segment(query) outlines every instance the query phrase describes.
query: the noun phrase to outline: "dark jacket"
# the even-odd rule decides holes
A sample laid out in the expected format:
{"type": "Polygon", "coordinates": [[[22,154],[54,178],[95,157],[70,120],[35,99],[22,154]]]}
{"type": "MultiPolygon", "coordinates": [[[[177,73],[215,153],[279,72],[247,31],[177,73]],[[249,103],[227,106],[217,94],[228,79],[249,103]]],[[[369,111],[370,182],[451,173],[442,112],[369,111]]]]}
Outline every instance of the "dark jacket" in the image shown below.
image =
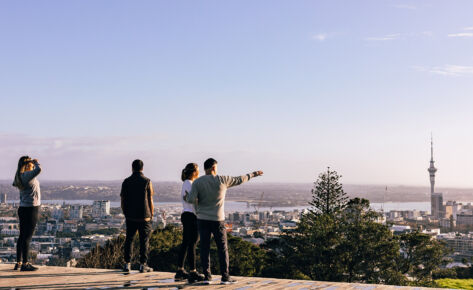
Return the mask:
{"type": "Polygon", "coordinates": [[[138,220],[143,220],[148,219],[152,217],[152,210],[150,206],[150,202],[152,202],[152,192],[153,194],[152,185],[150,179],[146,178],[141,172],[134,172],[130,177],[126,178],[122,184],[121,195],[120,193],[121,199],[122,209],[124,214],[127,219],[138,220]]]}

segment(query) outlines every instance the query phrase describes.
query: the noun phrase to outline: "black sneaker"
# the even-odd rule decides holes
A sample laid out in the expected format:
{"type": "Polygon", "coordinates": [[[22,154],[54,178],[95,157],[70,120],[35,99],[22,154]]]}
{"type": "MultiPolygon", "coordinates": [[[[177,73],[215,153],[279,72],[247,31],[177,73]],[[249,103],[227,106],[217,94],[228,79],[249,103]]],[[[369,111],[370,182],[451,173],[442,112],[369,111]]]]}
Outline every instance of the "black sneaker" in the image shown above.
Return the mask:
{"type": "Polygon", "coordinates": [[[29,263],[26,263],[21,265],[21,270],[19,271],[37,271],[38,269],[38,268],[29,263]]]}
{"type": "Polygon", "coordinates": [[[226,285],[233,284],[237,282],[238,281],[234,279],[228,276],[229,277],[222,277],[221,282],[221,284],[226,285]]]}
{"type": "Polygon", "coordinates": [[[210,285],[212,281],[212,276],[210,275],[204,275],[203,283],[206,285],[210,285]]]}
{"type": "Polygon", "coordinates": [[[189,273],[184,270],[178,270],[176,273],[174,278],[175,282],[182,281],[188,278],[189,278],[189,273]]]}
{"type": "Polygon", "coordinates": [[[149,267],[145,264],[141,264],[140,267],[140,273],[151,272],[153,271],[153,269],[149,267]]]}
{"type": "Polygon", "coordinates": [[[193,271],[189,273],[188,278],[188,283],[192,284],[192,283],[204,281],[205,277],[204,275],[197,272],[197,271],[193,271]]]}
{"type": "Polygon", "coordinates": [[[123,272],[129,273],[131,270],[131,264],[129,263],[125,263],[123,268],[123,272]]]}
{"type": "Polygon", "coordinates": [[[17,262],[15,265],[13,270],[15,271],[20,270],[20,269],[22,265],[22,263],[21,262],[17,262]]]}

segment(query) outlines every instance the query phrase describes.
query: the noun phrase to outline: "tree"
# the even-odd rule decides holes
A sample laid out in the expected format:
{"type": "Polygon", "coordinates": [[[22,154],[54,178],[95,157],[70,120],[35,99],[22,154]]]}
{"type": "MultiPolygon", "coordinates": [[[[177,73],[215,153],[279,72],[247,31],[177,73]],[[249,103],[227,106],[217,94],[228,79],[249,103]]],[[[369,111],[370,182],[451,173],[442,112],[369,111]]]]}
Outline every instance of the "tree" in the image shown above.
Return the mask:
{"type": "MultiPolygon", "coordinates": [[[[397,268],[396,262],[399,255],[399,244],[386,225],[376,223],[379,215],[370,208],[368,200],[356,198],[348,201],[342,186],[339,180],[340,176],[334,171],[328,170],[319,176],[312,191],[311,209],[302,217],[295,230],[285,232],[280,243],[273,243],[271,255],[276,259],[280,259],[285,266],[285,270],[288,276],[317,280],[393,284],[404,284],[405,279],[397,268]]],[[[282,269],[277,267],[277,263],[268,262],[268,265],[276,265],[271,268],[280,275],[282,269]]]]}
{"type": "Polygon", "coordinates": [[[182,239],[182,230],[176,226],[170,225],[164,228],[159,228],[154,231],[150,239],[150,243],[149,258],[148,262],[149,266],[158,271],[166,271],[173,272],[177,270],[177,264],[179,249],[182,239]]]}
{"type": "Polygon", "coordinates": [[[437,240],[428,235],[415,231],[410,233],[402,234],[399,239],[401,252],[399,264],[401,272],[410,276],[419,284],[430,285],[432,281],[432,273],[438,269],[446,261],[444,257],[447,252],[445,244],[437,240]]]}
{"type": "Polygon", "coordinates": [[[343,187],[339,180],[341,177],[336,171],[332,171],[328,167],[326,172],[320,174],[318,178],[314,184],[314,188],[312,190],[312,200],[308,203],[312,206],[309,210],[312,215],[329,214],[329,215],[337,213],[341,211],[345,207],[347,200],[346,194],[343,189],[343,187]]]}
{"type": "Polygon", "coordinates": [[[340,215],[342,211],[346,206],[347,198],[342,185],[339,181],[340,177],[336,171],[331,171],[329,167],[326,172],[320,174],[317,179],[312,190],[312,199],[309,203],[311,206],[308,213],[304,214],[297,226],[296,230],[286,232],[284,236],[285,242],[284,254],[289,263],[296,265],[296,269],[292,269],[292,274],[298,276],[305,276],[315,280],[336,281],[343,281],[343,266],[340,260],[339,246],[341,241],[340,224],[340,215]],[[304,264],[304,268],[299,268],[304,264]]]}
{"type": "Polygon", "coordinates": [[[341,259],[346,267],[345,271],[347,283],[356,281],[370,283],[380,283],[401,285],[405,283],[405,279],[397,269],[396,262],[399,252],[399,244],[387,227],[377,222],[380,215],[371,209],[368,200],[364,199],[354,198],[349,201],[341,217],[341,231],[343,235],[342,241],[340,247],[342,255],[341,259]]]}

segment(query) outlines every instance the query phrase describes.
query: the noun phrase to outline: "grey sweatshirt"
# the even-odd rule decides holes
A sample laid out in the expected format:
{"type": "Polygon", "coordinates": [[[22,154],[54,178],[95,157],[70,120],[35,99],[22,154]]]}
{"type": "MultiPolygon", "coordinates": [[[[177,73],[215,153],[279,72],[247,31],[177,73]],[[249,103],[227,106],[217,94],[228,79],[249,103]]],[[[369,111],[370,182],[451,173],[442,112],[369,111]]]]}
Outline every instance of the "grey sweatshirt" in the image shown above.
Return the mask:
{"type": "Polygon", "coordinates": [[[29,207],[38,206],[41,204],[41,200],[40,183],[36,177],[41,171],[40,163],[34,162],[35,167],[32,171],[27,171],[21,174],[21,178],[22,184],[24,188],[20,190],[20,207],[29,207]]]}
{"type": "Polygon", "coordinates": [[[202,220],[219,221],[225,221],[224,207],[224,203],[227,189],[231,187],[236,186],[248,181],[249,180],[256,175],[252,173],[238,177],[205,175],[197,179],[193,182],[191,192],[185,196],[185,200],[191,203],[195,204],[197,218],[202,220]]]}

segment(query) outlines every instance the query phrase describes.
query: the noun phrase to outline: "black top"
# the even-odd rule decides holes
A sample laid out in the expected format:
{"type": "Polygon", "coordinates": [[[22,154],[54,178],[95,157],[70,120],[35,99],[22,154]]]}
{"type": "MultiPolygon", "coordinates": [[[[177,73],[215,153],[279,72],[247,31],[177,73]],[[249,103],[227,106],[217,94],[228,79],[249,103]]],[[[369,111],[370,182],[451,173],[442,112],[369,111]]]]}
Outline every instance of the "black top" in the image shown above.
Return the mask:
{"type": "Polygon", "coordinates": [[[120,193],[123,208],[123,212],[126,218],[137,219],[144,219],[152,217],[151,210],[149,202],[149,199],[152,198],[151,193],[150,179],[145,177],[142,172],[134,172],[130,177],[126,178],[122,184],[121,195],[120,193]]]}

